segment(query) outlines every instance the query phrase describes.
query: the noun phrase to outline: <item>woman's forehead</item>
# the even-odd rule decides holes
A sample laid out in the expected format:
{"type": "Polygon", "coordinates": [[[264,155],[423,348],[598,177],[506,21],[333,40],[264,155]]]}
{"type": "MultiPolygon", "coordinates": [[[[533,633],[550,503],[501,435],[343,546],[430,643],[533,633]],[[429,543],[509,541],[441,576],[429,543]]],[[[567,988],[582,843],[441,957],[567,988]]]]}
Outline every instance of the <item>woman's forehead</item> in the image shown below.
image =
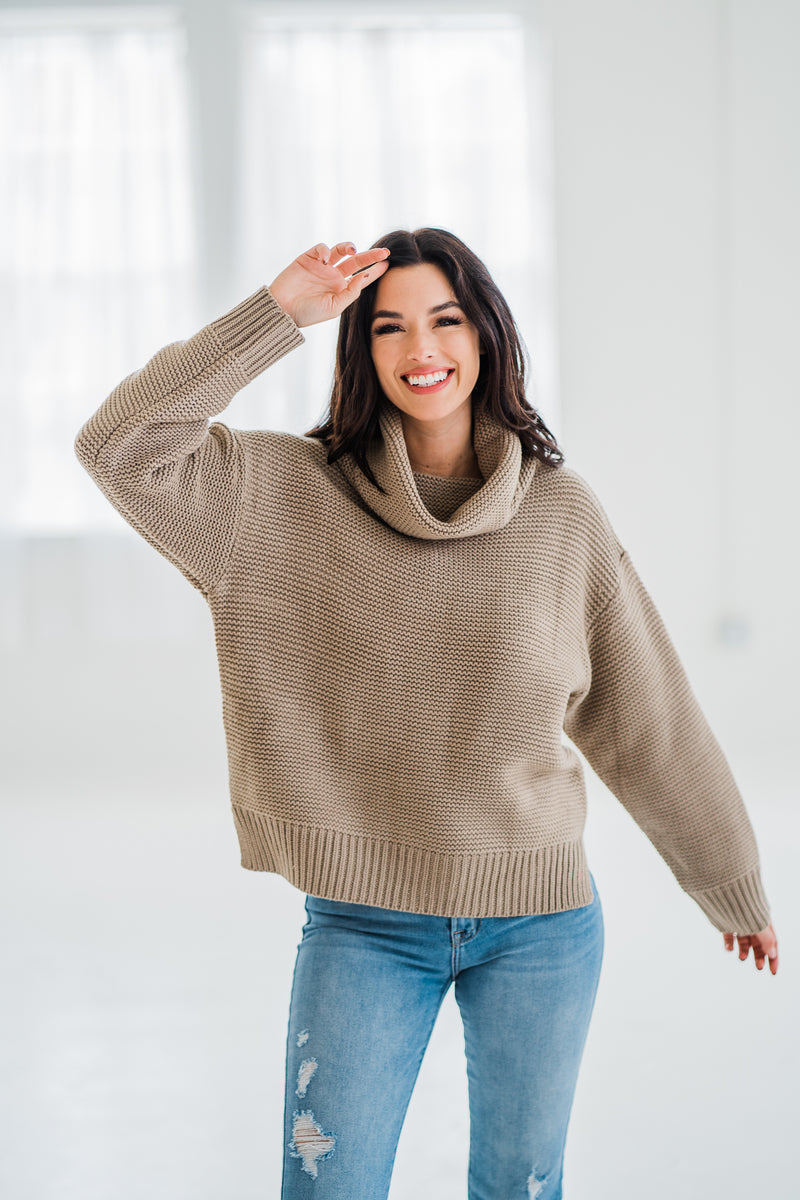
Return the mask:
{"type": "Polygon", "coordinates": [[[447,277],[436,264],[424,263],[399,267],[391,267],[379,279],[376,291],[375,308],[390,309],[400,313],[404,312],[402,305],[417,307],[422,306],[429,307],[457,298],[447,277]]]}

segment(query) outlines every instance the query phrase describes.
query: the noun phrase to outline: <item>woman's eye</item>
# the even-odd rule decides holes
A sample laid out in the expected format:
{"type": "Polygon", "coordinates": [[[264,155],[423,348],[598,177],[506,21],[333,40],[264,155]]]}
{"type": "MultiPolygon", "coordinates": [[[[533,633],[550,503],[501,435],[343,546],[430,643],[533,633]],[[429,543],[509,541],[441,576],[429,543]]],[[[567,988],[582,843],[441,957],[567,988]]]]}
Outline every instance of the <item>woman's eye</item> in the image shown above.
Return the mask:
{"type": "MultiPolygon", "coordinates": [[[[400,326],[396,324],[384,324],[376,327],[373,331],[375,336],[396,332],[400,330],[400,326]]],[[[438,319],[436,325],[460,325],[464,323],[461,318],[453,316],[446,316],[438,319]]]]}

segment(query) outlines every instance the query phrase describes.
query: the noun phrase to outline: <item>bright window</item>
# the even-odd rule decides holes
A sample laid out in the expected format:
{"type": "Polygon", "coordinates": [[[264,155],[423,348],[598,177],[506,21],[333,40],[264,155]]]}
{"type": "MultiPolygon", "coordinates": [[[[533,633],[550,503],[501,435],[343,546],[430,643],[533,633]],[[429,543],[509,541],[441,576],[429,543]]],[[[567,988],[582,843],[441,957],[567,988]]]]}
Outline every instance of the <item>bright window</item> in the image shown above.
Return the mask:
{"type": "Polygon", "coordinates": [[[0,381],[4,434],[0,442],[0,510],[4,527],[18,533],[40,533],[119,525],[119,518],[82,472],[71,447],[79,427],[119,379],[143,362],[168,339],[162,331],[170,324],[183,337],[192,327],[196,253],[189,172],[185,38],[175,9],[120,9],[15,11],[0,12],[0,268],[4,352],[0,381]]]}
{"type": "MultiPolygon", "coordinates": [[[[460,11],[454,0],[442,0],[436,11],[414,0],[402,6],[287,3],[123,6],[112,2],[82,9],[36,7],[23,9],[0,9],[0,314],[5,340],[0,400],[5,432],[0,444],[0,528],[14,536],[129,529],[80,468],[72,447],[77,431],[115,385],[166,343],[184,338],[271,279],[292,257],[319,240],[354,239],[361,248],[396,226],[441,225],[459,235],[483,257],[508,299],[531,355],[531,399],[558,433],[552,296],[552,249],[546,80],[529,6],[510,0],[511,11],[460,11]]],[[[303,431],[321,417],[329,396],[336,328],[328,322],[307,331],[307,344],[243,390],[220,418],[235,426],[303,431]]]]}

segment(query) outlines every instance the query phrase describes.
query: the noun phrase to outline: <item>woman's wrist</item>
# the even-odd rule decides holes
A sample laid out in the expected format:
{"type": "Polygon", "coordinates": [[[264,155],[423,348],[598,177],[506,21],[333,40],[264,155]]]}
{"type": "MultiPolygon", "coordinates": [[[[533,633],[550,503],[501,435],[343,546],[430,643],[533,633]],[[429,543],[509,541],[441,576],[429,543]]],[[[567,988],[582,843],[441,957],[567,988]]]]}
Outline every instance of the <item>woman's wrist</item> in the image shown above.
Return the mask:
{"type": "Polygon", "coordinates": [[[278,278],[269,285],[268,289],[276,301],[286,314],[294,320],[294,315],[288,306],[288,298],[284,293],[278,278]]]}

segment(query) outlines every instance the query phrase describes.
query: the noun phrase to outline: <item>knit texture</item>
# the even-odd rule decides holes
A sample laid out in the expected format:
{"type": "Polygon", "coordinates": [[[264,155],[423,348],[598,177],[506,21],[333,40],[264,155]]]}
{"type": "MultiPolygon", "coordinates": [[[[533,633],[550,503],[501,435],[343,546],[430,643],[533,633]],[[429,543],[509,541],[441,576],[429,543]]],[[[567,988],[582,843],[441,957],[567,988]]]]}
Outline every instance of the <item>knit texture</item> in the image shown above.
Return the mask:
{"type": "Polygon", "coordinates": [[[330,466],[319,440],[278,431],[232,429],[208,418],[221,412],[241,388],[305,339],[265,286],[189,339],[166,346],[119,384],[79,431],[74,444],[79,460],[121,515],[204,595],[212,612],[218,656],[232,808],[244,868],[280,873],[301,890],[327,898],[444,916],[507,916],[556,912],[591,903],[592,891],[583,843],[587,796],[579,748],[717,929],[752,934],[770,923],[753,830],[727,762],[697,703],[664,625],[593,492],[576,472],[523,457],[520,439],[476,405],[473,438],[481,479],[439,478],[411,470],[398,409],[386,400],[368,457],[384,496],[368,480],[349,453],[330,466]]]}

